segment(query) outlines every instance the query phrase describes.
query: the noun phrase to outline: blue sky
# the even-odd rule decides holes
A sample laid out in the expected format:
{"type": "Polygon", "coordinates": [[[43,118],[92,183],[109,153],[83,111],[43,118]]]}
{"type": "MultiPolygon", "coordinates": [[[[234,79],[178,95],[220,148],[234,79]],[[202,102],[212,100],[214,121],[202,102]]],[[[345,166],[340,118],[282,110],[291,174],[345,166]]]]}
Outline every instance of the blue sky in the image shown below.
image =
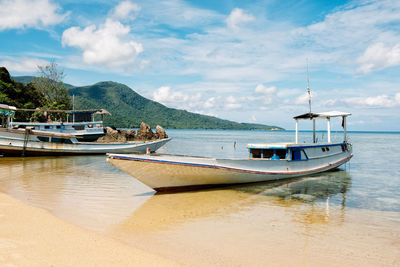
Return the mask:
{"type": "Polygon", "coordinates": [[[349,130],[400,130],[400,1],[394,0],[326,1],[288,0],[240,1],[224,0],[218,1],[148,0],[144,1],[10,0],[0,0],[0,65],[4,66],[14,75],[37,75],[37,67],[54,59],[66,74],[65,82],[75,85],[86,85],[109,80],[126,84],[142,95],[168,106],[236,121],[272,124],[291,129],[295,128],[292,117],[308,111],[306,92],[307,60],[309,67],[313,106],[314,112],[335,110],[351,112],[353,116],[349,120],[349,130]]]}

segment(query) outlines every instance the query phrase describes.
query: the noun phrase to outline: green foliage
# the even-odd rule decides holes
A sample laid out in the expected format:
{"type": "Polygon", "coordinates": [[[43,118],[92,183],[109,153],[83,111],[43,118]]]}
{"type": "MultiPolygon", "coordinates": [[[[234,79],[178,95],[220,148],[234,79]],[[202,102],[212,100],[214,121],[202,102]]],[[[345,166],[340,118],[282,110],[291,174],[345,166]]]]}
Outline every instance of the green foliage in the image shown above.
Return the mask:
{"type": "MultiPolygon", "coordinates": [[[[30,79],[25,75],[24,81],[32,81],[24,85],[23,83],[17,82],[11,79],[10,75],[6,68],[0,66],[0,103],[10,105],[19,108],[33,109],[38,108],[42,109],[63,110],[72,108],[68,91],[61,80],[63,74],[56,69],[56,63],[52,63],[48,66],[38,68],[43,71],[41,77],[30,79]],[[58,79],[56,81],[50,80],[52,78],[58,79]]],[[[44,121],[47,119],[42,112],[23,112],[21,111],[16,113],[15,120],[20,121],[44,121]]],[[[56,120],[66,115],[62,113],[51,113],[52,119],[56,120]]]]}
{"type": "MultiPolygon", "coordinates": [[[[39,107],[44,100],[44,96],[34,87],[32,83],[27,84],[26,86],[11,79],[10,75],[6,68],[0,66],[0,103],[13,106],[20,108],[34,108],[39,107]]],[[[27,112],[17,112],[15,119],[21,121],[29,121],[31,115],[27,112]]]]}
{"type": "MultiPolygon", "coordinates": [[[[41,108],[45,109],[56,110],[63,110],[72,109],[70,98],[68,94],[68,90],[62,81],[64,79],[65,75],[63,71],[58,69],[56,62],[52,62],[45,66],[38,66],[40,77],[34,78],[33,83],[34,87],[37,88],[44,97],[43,102],[41,108]]],[[[52,114],[55,116],[60,116],[60,114],[52,114]]]]}

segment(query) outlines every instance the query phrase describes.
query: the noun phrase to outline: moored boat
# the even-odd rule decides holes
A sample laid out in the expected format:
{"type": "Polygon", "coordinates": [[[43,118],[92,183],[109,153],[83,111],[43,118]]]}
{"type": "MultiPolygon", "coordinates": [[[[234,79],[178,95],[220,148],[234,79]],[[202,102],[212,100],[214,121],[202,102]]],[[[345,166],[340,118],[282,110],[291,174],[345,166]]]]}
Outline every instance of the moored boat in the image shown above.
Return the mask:
{"type": "MultiPolygon", "coordinates": [[[[125,153],[155,151],[169,141],[171,138],[144,141],[112,142],[108,143],[94,142],[93,139],[98,137],[104,135],[104,128],[97,125],[103,125],[101,120],[99,123],[94,121],[90,122],[74,121],[70,123],[55,122],[43,123],[32,123],[12,122],[12,118],[18,109],[14,107],[3,105],[0,106],[1,114],[7,116],[7,127],[0,127],[0,155],[13,156],[64,155],[100,154],[113,153],[125,153]],[[80,140],[89,140],[84,143],[80,140]]],[[[95,111],[90,109],[86,114],[92,115],[95,111]]]]}
{"type": "Polygon", "coordinates": [[[248,144],[249,158],[241,159],[223,159],[177,155],[159,154],[132,155],[118,154],[109,154],[107,161],[157,191],[162,191],[188,189],[207,186],[247,183],[269,181],[309,175],[326,171],[336,168],[350,160],[353,155],[351,144],[347,141],[346,132],[346,119],[351,113],[338,112],[310,113],[294,117],[296,121],[296,133],[295,142],[291,143],[256,144],[248,144]],[[298,120],[313,120],[313,143],[300,143],[298,139],[298,120]],[[331,143],[331,136],[330,119],[334,117],[341,117],[343,121],[344,137],[343,142],[331,143]],[[327,119],[328,124],[327,131],[328,142],[318,143],[315,137],[315,123],[316,119],[327,119]]]}

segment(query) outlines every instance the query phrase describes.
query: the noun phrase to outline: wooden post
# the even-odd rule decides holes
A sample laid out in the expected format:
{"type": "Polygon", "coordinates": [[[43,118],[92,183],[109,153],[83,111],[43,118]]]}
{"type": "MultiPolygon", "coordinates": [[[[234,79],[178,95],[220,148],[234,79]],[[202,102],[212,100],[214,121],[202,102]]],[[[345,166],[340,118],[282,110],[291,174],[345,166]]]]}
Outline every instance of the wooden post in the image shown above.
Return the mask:
{"type": "Polygon", "coordinates": [[[330,121],[330,117],[327,117],[327,129],[328,139],[328,143],[331,143],[331,128],[330,121]]]}
{"type": "Polygon", "coordinates": [[[316,143],[316,123],[314,118],[313,121],[313,143],[316,143]]]}

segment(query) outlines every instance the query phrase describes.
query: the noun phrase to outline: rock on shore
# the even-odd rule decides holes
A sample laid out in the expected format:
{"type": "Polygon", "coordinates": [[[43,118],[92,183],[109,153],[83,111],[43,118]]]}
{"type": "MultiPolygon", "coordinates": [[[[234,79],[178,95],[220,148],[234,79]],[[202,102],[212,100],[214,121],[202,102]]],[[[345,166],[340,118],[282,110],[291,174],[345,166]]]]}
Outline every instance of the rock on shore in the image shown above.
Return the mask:
{"type": "Polygon", "coordinates": [[[151,129],[149,125],[143,122],[142,122],[137,132],[133,129],[129,130],[117,130],[110,127],[105,127],[105,136],[99,138],[97,141],[105,143],[110,142],[117,142],[138,141],[138,140],[143,141],[161,139],[168,138],[166,132],[161,126],[157,125],[155,134],[151,129]]]}

